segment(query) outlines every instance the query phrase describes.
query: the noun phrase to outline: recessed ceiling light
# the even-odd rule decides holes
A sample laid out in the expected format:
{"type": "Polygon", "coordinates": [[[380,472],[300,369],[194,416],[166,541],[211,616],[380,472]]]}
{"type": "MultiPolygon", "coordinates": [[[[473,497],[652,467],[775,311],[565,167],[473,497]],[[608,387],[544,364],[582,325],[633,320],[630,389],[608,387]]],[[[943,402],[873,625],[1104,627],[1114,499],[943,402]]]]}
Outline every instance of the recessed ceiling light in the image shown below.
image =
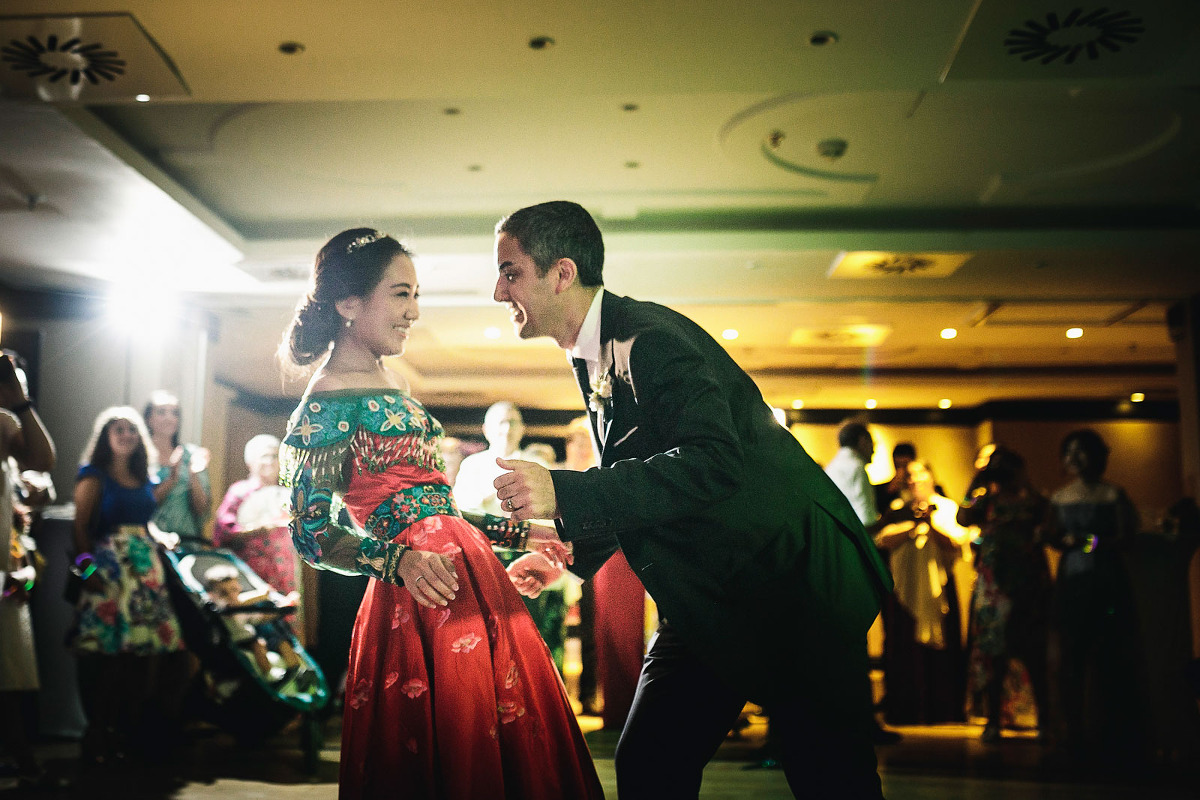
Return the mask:
{"type": "Polygon", "coordinates": [[[797,399],[792,401],[792,408],[798,410],[803,409],[805,404],[803,399],[797,399]]]}
{"type": "Polygon", "coordinates": [[[943,410],[951,407],[952,403],[950,399],[944,398],[939,400],[938,407],[943,410]]]}
{"type": "Polygon", "coordinates": [[[482,165],[476,164],[472,164],[467,167],[467,170],[471,172],[479,172],[483,169],[482,165]]]}
{"type": "Polygon", "coordinates": [[[461,110],[457,107],[448,107],[442,110],[444,114],[450,116],[461,114],[461,110]]]}
{"type": "Polygon", "coordinates": [[[486,328],[483,332],[485,338],[492,340],[499,339],[502,334],[501,329],[497,327],[492,326],[486,328]]]}
{"type": "Polygon", "coordinates": [[[954,328],[946,328],[941,330],[940,335],[942,339],[948,340],[956,338],[958,334],[957,330],[954,328]]]}
{"type": "Polygon", "coordinates": [[[629,169],[636,169],[641,166],[640,162],[636,161],[628,161],[623,165],[629,169]]]}
{"type": "Polygon", "coordinates": [[[816,46],[823,46],[836,43],[839,37],[835,32],[824,30],[812,33],[809,40],[811,45],[816,46]]]}
{"type": "Polygon", "coordinates": [[[138,94],[135,96],[135,100],[142,103],[149,102],[151,98],[150,99],[150,95],[142,93],[144,94],[138,94]]]}
{"type": "Polygon", "coordinates": [[[278,47],[279,51],[286,55],[295,55],[303,53],[305,51],[305,47],[302,43],[294,41],[284,41],[278,47]]]}
{"type": "Polygon", "coordinates": [[[1145,397],[1144,393],[1140,392],[1133,392],[1130,397],[1130,401],[1134,403],[1139,403],[1144,401],[1145,397]]]}
{"type": "Polygon", "coordinates": [[[738,338],[739,332],[735,329],[727,329],[722,332],[722,337],[727,340],[734,340],[738,338]]]}
{"type": "Polygon", "coordinates": [[[1065,334],[1067,338],[1072,339],[1077,339],[1083,337],[1083,329],[1079,327],[1074,327],[1067,329],[1065,334]]]}
{"type": "Polygon", "coordinates": [[[543,50],[548,49],[554,46],[556,42],[552,37],[546,36],[537,36],[529,40],[529,48],[536,50],[543,50]]]}
{"type": "Polygon", "coordinates": [[[865,408],[870,409],[875,409],[877,406],[877,401],[873,398],[865,401],[865,408]]]}
{"type": "Polygon", "coordinates": [[[632,103],[626,103],[622,105],[622,110],[629,112],[634,112],[639,110],[639,104],[630,102],[632,103]]]}

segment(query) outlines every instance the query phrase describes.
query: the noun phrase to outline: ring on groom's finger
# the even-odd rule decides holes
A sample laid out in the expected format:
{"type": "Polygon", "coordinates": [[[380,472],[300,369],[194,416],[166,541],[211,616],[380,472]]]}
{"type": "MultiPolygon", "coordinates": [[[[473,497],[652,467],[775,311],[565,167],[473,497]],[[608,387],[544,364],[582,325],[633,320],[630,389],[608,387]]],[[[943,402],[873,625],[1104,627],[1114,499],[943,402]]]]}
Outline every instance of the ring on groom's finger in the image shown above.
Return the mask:
{"type": "Polygon", "coordinates": [[[511,498],[505,500],[505,508],[510,512],[514,510],[513,502],[511,498]]]}
{"type": "Polygon", "coordinates": [[[419,575],[414,581],[414,583],[418,582],[422,580],[426,580],[424,575],[419,575]]]}

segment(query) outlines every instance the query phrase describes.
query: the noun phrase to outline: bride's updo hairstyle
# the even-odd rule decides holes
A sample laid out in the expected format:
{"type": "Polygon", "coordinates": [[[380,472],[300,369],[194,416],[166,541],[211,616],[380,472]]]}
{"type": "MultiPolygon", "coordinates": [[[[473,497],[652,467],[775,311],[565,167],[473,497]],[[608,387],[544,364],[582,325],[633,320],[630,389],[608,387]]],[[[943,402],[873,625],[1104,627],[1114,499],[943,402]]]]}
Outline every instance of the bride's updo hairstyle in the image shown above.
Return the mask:
{"type": "Polygon", "coordinates": [[[388,265],[397,255],[412,256],[411,252],[397,240],[372,228],[352,228],[336,235],[323,246],[316,256],[309,290],[300,300],[279,349],[279,360],[287,371],[311,364],[324,356],[345,326],[345,321],[338,312],[336,303],[349,297],[364,297],[371,293],[379,283],[388,265]]]}

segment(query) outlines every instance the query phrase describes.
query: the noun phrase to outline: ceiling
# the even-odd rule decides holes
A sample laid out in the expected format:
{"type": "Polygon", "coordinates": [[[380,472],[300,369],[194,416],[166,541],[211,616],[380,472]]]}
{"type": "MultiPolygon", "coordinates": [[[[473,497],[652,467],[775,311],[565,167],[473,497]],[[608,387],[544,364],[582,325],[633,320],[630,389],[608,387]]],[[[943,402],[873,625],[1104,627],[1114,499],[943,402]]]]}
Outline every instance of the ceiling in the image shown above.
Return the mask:
{"type": "Polygon", "coordinates": [[[545,199],[576,199],[594,212],[606,236],[608,289],[677,307],[715,335],[738,331],[726,345],[775,405],[847,409],[874,399],[881,408],[969,407],[998,399],[1175,397],[1174,352],[1164,315],[1174,301],[1200,292],[1200,7],[1192,0],[1123,3],[981,0],[791,2],[712,0],[692,5],[611,0],[607,3],[215,0],[202,3],[6,0],[0,12],[0,281],[11,287],[95,293],[132,285],[144,292],[175,292],[213,318],[212,364],[218,380],[257,396],[294,396],[303,386],[280,379],[271,357],[317,249],[328,236],[353,225],[372,224],[406,239],[418,254],[424,316],[401,365],[418,395],[434,406],[481,406],[503,397],[534,408],[579,409],[577,389],[552,341],[519,342],[503,308],[493,303],[492,227],[502,214],[545,199]]]}

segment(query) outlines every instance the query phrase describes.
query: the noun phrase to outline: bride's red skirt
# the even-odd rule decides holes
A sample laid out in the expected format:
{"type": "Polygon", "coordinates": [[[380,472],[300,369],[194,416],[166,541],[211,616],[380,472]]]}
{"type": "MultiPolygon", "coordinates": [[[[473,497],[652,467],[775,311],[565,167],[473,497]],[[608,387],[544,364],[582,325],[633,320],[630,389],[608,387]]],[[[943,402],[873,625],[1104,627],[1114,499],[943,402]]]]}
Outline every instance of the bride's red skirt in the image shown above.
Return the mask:
{"type": "Polygon", "coordinates": [[[591,758],[548,650],[520,598],[484,536],[460,517],[431,515],[409,526],[395,541],[452,557],[460,588],[448,606],[430,610],[416,603],[407,589],[372,580],[360,608],[354,628],[347,682],[341,758],[340,794],[341,798],[402,798],[546,800],[604,797],[591,758]]]}

